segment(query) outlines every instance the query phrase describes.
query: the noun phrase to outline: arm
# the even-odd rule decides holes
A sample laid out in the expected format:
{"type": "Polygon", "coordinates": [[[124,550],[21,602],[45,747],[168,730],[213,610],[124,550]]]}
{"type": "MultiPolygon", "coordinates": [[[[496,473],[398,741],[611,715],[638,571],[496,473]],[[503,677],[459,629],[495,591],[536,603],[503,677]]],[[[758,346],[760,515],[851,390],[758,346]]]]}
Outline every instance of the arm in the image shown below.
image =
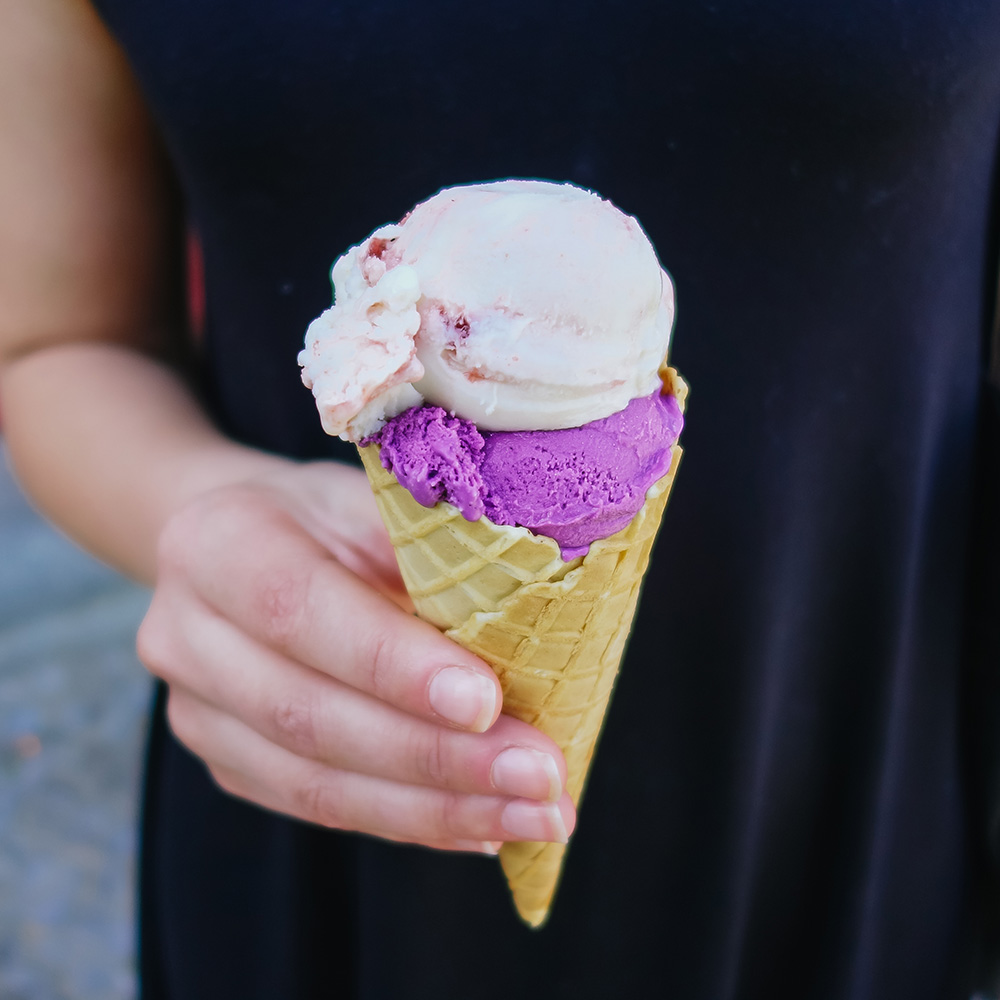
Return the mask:
{"type": "Polygon", "coordinates": [[[506,718],[499,719],[500,687],[486,665],[407,613],[393,558],[361,473],[329,462],[301,465],[237,445],[218,434],[183,380],[179,218],[171,177],[125,59],[84,0],[1,0],[6,24],[0,35],[0,291],[0,394],[12,460],[21,481],[47,515],[100,557],[156,588],[140,637],[140,656],[170,686],[169,717],[177,735],[204,759],[220,785],[252,801],[314,822],[443,847],[470,849],[504,839],[560,839],[573,823],[559,750],[533,728],[506,718]]]}

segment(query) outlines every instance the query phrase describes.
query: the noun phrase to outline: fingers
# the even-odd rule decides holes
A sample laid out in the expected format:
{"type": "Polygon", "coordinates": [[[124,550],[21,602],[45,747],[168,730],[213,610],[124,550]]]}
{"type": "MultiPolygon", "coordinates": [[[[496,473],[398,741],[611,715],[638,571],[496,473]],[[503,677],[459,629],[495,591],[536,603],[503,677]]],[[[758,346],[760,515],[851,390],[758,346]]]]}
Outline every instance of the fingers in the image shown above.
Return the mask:
{"type": "Polygon", "coordinates": [[[222,491],[204,502],[223,505],[218,513],[198,509],[176,518],[164,535],[160,553],[162,573],[179,575],[222,617],[238,625],[262,644],[408,713],[478,732],[486,731],[499,714],[502,695],[496,677],[485,663],[445,638],[431,626],[403,612],[341,564],[288,513],[263,496],[242,494],[237,504],[222,491]]]}
{"type": "MultiPolygon", "coordinates": [[[[326,827],[364,831],[390,839],[433,846],[451,846],[457,849],[480,849],[485,843],[518,840],[566,842],[575,822],[575,812],[568,795],[563,794],[557,802],[541,802],[484,795],[468,795],[441,789],[410,785],[336,769],[297,756],[273,744],[236,719],[215,712],[211,725],[202,735],[198,753],[208,762],[213,775],[224,789],[268,808],[326,827]]],[[[168,708],[172,726],[187,714],[172,706],[168,708]]]]}
{"type": "Polygon", "coordinates": [[[263,737],[294,754],[330,765],[408,784],[420,784],[470,793],[510,795],[553,801],[562,795],[566,767],[556,745],[532,726],[502,716],[485,736],[446,728],[395,709],[253,642],[214,614],[196,610],[188,613],[183,648],[175,644],[166,677],[186,704],[181,737],[190,745],[216,724],[213,714],[232,714],[263,737]]]}
{"type": "Polygon", "coordinates": [[[361,469],[342,466],[336,466],[336,489],[331,482],[331,462],[314,462],[298,467],[296,479],[297,516],[307,530],[334,559],[361,579],[411,613],[414,609],[401,578],[393,547],[376,505],[366,476],[361,469]]]}
{"type": "MultiPolygon", "coordinates": [[[[157,588],[139,634],[140,659],[170,686],[169,717],[178,738],[204,760],[221,786],[255,803],[314,823],[452,850],[492,851],[497,842],[514,839],[564,841],[575,823],[575,811],[565,791],[565,761],[555,744],[533,727],[506,717],[497,719],[501,704],[500,684],[487,665],[393,603],[390,591],[398,579],[382,556],[366,563],[367,533],[382,536],[368,515],[338,520],[335,512],[338,475],[329,464],[311,471],[306,484],[296,468],[282,482],[252,483],[206,495],[173,518],[162,536],[157,588]]],[[[358,500],[355,475],[348,480],[348,507],[358,500]]]]}

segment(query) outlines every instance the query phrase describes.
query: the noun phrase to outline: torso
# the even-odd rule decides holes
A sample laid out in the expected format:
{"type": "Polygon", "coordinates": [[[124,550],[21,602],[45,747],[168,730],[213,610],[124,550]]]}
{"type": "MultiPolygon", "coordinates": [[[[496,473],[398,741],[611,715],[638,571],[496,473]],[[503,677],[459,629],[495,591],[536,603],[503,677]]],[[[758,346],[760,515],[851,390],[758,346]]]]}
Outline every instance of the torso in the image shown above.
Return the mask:
{"type": "MultiPolygon", "coordinates": [[[[685,455],[550,927],[535,936],[519,927],[490,865],[368,843],[328,849],[310,833],[306,867],[345,849],[352,859],[343,896],[294,919],[342,924],[355,936],[339,978],[364,998],[534,996],[611,996],[860,998],[949,996],[961,964],[971,879],[959,709],[977,417],[985,342],[1000,100],[1000,8],[986,0],[805,5],[756,0],[603,6],[592,2],[480,4],[144,3],[102,0],[98,6],[129,52],[173,153],[206,254],[208,369],[216,408],[229,431],[251,443],[307,457],[340,454],[323,435],[294,363],[307,322],[329,304],[328,266],[341,251],[444,185],[503,176],[539,176],[591,186],[641,220],[678,287],[674,362],[692,384],[685,455]]],[[[303,946],[293,961],[323,963],[322,944],[303,946]]],[[[268,824],[260,838],[297,838],[268,824]]]]}

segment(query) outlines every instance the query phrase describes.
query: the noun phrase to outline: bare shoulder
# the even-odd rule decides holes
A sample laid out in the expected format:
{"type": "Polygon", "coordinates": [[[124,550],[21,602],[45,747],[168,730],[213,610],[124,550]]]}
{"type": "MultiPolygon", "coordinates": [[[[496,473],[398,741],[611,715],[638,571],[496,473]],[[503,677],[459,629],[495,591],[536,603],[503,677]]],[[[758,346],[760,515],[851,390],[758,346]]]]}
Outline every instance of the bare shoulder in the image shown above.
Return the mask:
{"type": "Polygon", "coordinates": [[[95,340],[153,346],[177,307],[180,219],[170,177],[158,139],[125,57],[87,0],[0,0],[0,223],[0,359],[14,357],[48,345],[77,340],[95,340]]]}

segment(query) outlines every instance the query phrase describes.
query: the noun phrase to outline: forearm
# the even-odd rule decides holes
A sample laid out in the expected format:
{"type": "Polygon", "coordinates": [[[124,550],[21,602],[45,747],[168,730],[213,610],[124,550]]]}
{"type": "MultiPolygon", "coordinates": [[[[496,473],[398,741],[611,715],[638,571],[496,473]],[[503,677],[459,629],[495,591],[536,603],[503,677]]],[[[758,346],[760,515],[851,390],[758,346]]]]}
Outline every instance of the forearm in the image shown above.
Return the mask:
{"type": "Polygon", "coordinates": [[[168,517],[194,497],[210,489],[271,471],[285,464],[285,460],[240,446],[219,434],[180,376],[166,365],[131,349],[97,343],[73,343],[44,347],[0,366],[0,399],[3,405],[4,430],[16,475],[39,508],[76,541],[103,560],[142,582],[151,582],[155,574],[157,540],[168,517]]]}

